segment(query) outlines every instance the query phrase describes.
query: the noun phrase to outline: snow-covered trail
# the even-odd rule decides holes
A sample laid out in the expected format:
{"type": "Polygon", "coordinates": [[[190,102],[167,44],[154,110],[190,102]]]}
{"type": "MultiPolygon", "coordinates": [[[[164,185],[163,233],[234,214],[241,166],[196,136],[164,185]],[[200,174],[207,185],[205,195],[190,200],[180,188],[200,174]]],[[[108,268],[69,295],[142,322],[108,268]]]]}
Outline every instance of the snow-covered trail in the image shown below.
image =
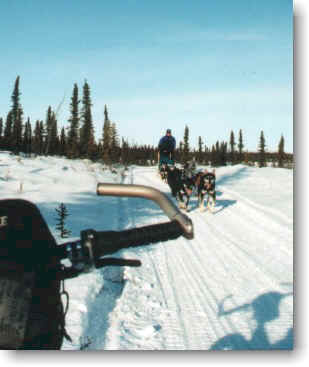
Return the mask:
{"type": "MultiPolygon", "coordinates": [[[[193,221],[195,236],[193,240],[183,238],[159,244],[124,250],[116,255],[128,258],[137,258],[143,262],[140,268],[105,268],[66,281],[66,288],[70,295],[69,311],[66,317],[66,328],[74,343],[64,341],[62,350],[201,350],[224,349],[292,349],[293,342],[293,170],[266,168],[262,169],[238,165],[217,168],[217,203],[214,214],[198,211],[196,196],[191,199],[189,215],[193,221]]],[[[0,156],[0,198],[21,198],[29,200],[37,204],[55,237],[60,243],[67,240],[60,239],[55,227],[55,210],[62,201],[67,206],[69,214],[67,226],[72,232],[72,240],[78,238],[81,230],[88,228],[99,230],[121,230],[169,220],[153,201],[136,198],[98,197],[96,193],[97,182],[119,182],[122,176],[113,174],[99,164],[84,160],[72,160],[56,157],[38,157],[34,159],[20,159],[3,151],[0,156]]],[[[160,180],[155,167],[133,167],[128,171],[124,182],[152,186],[170,195],[169,187],[160,180]]]]}
{"type": "MultiPolygon", "coordinates": [[[[293,257],[292,245],[293,241],[292,218],[271,206],[269,202],[261,203],[229,187],[228,183],[236,179],[241,182],[241,177],[250,175],[250,169],[245,169],[239,167],[218,179],[218,200],[215,214],[200,212],[196,209],[196,198],[191,204],[190,216],[194,222],[195,238],[191,242],[183,238],[154,246],[149,250],[139,250],[139,257],[144,264],[140,270],[127,270],[127,280],[122,297],[122,301],[115,311],[116,325],[109,332],[111,343],[107,337],[104,349],[184,349],[188,350],[203,349],[251,349],[292,348],[292,327],[293,311],[292,307],[293,257]]],[[[153,168],[134,169],[130,176],[130,183],[150,185],[168,193],[168,187],[157,176],[153,168]]],[[[140,206],[144,207],[141,201],[130,206],[126,201],[133,226],[142,224],[135,218],[140,206]]],[[[164,221],[164,215],[151,216],[151,223],[164,221]]]]}

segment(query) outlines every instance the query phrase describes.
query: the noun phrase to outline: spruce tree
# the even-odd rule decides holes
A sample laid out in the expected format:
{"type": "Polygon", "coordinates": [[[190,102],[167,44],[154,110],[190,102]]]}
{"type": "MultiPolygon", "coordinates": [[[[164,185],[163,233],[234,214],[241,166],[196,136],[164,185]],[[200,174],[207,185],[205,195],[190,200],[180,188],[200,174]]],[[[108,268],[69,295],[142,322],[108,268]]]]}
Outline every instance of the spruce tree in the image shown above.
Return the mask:
{"type": "Polygon", "coordinates": [[[12,135],[13,130],[13,126],[12,111],[8,111],[10,112],[7,114],[6,122],[5,126],[3,140],[4,138],[4,148],[11,151],[13,150],[13,143],[12,139],[13,133],[12,135]]]}
{"type": "Polygon", "coordinates": [[[217,165],[217,154],[216,149],[214,145],[212,145],[212,147],[210,155],[210,163],[212,167],[216,167],[217,165]]]}
{"type": "Polygon", "coordinates": [[[127,166],[129,162],[129,145],[127,141],[122,137],[121,152],[121,161],[123,165],[127,166]]]}
{"type": "Polygon", "coordinates": [[[67,143],[65,133],[65,129],[66,128],[62,127],[61,132],[59,146],[59,154],[62,156],[66,156],[67,154],[67,143]]]}
{"type": "Polygon", "coordinates": [[[200,165],[203,161],[203,142],[201,136],[199,136],[198,139],[198,158],[197,160],[200,165]]]}
{"type": "Polygon", "coordinates": [[[83,87],[82,109],[81,114],[81,120],[82,126],[80,132],[81,132],[80,141],[80,147],[81,155],[86,158],[92,158],[95,151],[96,147],[94,136],[94,130],[93,126],[91,109],[92,103],[91,105],[90,89],[86,80],[83,87]]]}
{"type": "Polygon", "coordinates": [[[28,118],[25,125],[23,138],[22,145],[22,150],[29,158],[32,152],[32,130],[29,116],[28,118]]]}
{"type": "Polygon", "coordinates": [[[134,155],[133,148],[129,142],[128,143],[128,139],[126,143],[127,145],[127,163],[128,165],[133,163],[134,159],[134,155]]]}
{"type": "Polygon", "coordinates": [[[189,129],[187,125],[186,124],[184,134],[183,151],[183,158],[182,156],[183,163],[184,163],[189,160],[190,149],[189,144],[189,129]]]}
{"type": "Polygon", "coordinates": [[[108,116],[107,106],[105,104],[104,111],[104,119],[102,137],[103,145],[102,150],[103,148],[103,161],[107,164],[109,164],[111,160],[110,154],[111,140],[112,140],[111,133],[111,123],[108,116]]]}
{"type": "Polygon", "coordinates": [[[45,142],[44,140],[45,150],[44,148],[45,155],[53,155],[58,154],[59,144],[58,132],[56,115],[54,111],[52,110],[51,106],[49,106],[47,112],[46,120],[45,125],[45,142]]]}
{"type": "Polygon", "coordinates": [[[32,133],[32,128],[30,120],[30,118],[29,117],[28,124],[28,128],[27,126],[28,131],[27,138],[27,143],[26,147],[27,153],[30,157],[31,156],[32,150],[32,142],[33,138],[32,133]]]}
{"type": "Polygon", "coordinates": [[[51,117],[52,118],[51,122],[50,141],[50,154],[55,155],[57,155],[59,152],[59,140],[58,131],[56,115],[53,111],[51,117]]]}
{"type": "Polygon", "coordinates": [[[68,214],[66,206],[62,203],[61,203],[58,208],[55,209],[58,215],[59,216],[55,219],[57,220],[56,228],[60,233],[61,238],[68,238],[71,233],[71,231],[67,230],[65,227],[65,219],[67,218],[68,214]]]}
{"type": "Polygon", "coordinates": [[[235,163],[235,144],[236,146],[235,140],[234,133],[235,132],[231,131],[230,138],[230,161],[232,165],[235,163]]]}
{"type": "Polygon", "coordinates": [[[12,101],[12,106],[11,110],[12,114],[11,119],[12,117],[12,139],[13,151],[18,154],[20,151],[22,147],[22,117],[23,113],[22,108],[20,104],[20,99],[19,82],[20,78],[19,75],[16,79],[11,99],[12,101]]]}
{"type": "Polygon", "coordinates": [[[80,101],[78,97],[78,87],[76,83],[74,85],[71,101],[70,107],[71,115],[69,119],[70,125],[68,135],[68,157],[70,158],[74,158],[78,157],[79,153],[79,105],[80,101]]]}
{"type": "Polygon", "coordinates": [[[219,150],[219,165],[224,166],[226,166],[227,162],[227,143],[225,142],[221,142],[219,150]]]}
{"type": "Polygon", "coordinates": [[[40,155],[43,153],[44,134],[43,129],[43,121],[41,121],[37,120],[35,125],[34,134],[33,138],[32,149],[35,154],[40,155]]]}
{"type": "Polygon", "coordinates": [[[98,160],[102,160],[103,152],[103,150],[102,139],[100,139],[97,145],[97,154],[96,152],[97,158],[98,160]]]}
{"type": "Polygon", "coordinates": [[[118,162],[119,158],[119,152],[120,148],[118,135],[116,125],[117,124],[113,123],[111,125],[111,145],[110,154],[112,162],[114,163],[118,162]]]}
{"type": "Polygon", "coordinates": [[[240,164],[243,160],[244,159],[243,154],[243,147],[244,149],[243,139],[242,130],[240,129],[239,133],[238,150],[238,160],[240,164]]]}
{"type": "Polygon", "coordinates": [[[278,147],[278,167],[283,168],[284,166],[285,153],[284,152],[284,139],[283,134],[280,139],[280,141],[278,147]]]}
{"type": "Polygon", "coordinates": [[[218,140],[215,145],[215,162],[214,166],[219,166],[220,164],[220,144],[218,140]]]}
{"type": "Polygon", "coordinates": [[[45,143],[46,137],[46,132],[43,120],[41,120],[40,123],[40,132],[42,139],[41,154],[44,154],[45,143]]]}
{"type": "Polygon", "coordinates": [[[52,130],[54,121],[53,120],[53,112],[51,106],[49,106],[47,110],[46,118],[45,122],[44,137],[44,151],[45,155],[47,155],[51,153],[52,147],[52,142],[51,144],[52,136],[52,130]]]}
{"type": "Polygon", "coordinates": [[[259,145],[259,150],[258,148],[259,156],[259,168],[266,167],[266,161],[265,146],[266,148],[264,133],[265,132],[261,131],[259,145]]]}

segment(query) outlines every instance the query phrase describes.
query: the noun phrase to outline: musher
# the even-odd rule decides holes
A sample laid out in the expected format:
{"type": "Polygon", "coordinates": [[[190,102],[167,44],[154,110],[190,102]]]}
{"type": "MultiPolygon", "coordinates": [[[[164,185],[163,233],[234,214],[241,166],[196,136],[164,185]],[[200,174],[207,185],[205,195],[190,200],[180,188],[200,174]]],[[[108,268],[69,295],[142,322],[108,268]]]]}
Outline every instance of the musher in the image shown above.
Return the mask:
{"type": "Polygon", "coordinates": [[[176,147],[176,141],[174,137],[173,137],[171,133],[171,129],[167,129],[166,131],[166,135],[161,138],[158,145],[158,153],[159,171],[162,164],[174,164],[174,151],[176,147]]]}

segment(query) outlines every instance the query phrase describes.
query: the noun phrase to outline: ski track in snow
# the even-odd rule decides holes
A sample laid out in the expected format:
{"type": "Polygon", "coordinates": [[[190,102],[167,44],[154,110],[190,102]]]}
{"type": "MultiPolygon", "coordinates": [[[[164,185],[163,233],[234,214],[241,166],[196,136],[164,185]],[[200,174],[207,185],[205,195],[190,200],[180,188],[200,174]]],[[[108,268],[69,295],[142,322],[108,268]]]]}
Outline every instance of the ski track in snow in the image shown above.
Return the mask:
{"type": "MultiPolygon", "coordinates": [[[[196,210],[188,214],[192,217],[195,227],[195,238],[192,242],[181,238],[177,242],[181,248],[176,251],[168,251],[170,244],[164,244],[165,262],[156,254],[157,262],[162,265],[166,264],[165,270],[161,270],[161,274],[166,274],[167,281],[161,282],[166,288],[168,283],[173,285],[173,289],[169,294],[169,299],[174,299],[177,311],[174,316],[179,328],[177,335],[181,335],[182,342],[175,343],[175,336],[172,337],[173,348],[167,343],[164,349],[209,349],[213,343],[227,335],[245,335],[247,339],[234,336],[233,348],[270,349],[279,347],[263,332],[254,332],[247,315],[237,318],[230,316],[225,319],[218,317],[218,306],[221,300],[230,295],[231,291],[224,284],[224,278],[235,278],[235,289],[238,293],[237,298],[241,299],[240,294],[246,302],[257,299],[263,292],[274,296],[269,304],[276,308],[276,294],[284,296],[291,289],[293,280],[292,265],[293,254],[289,245],[292,241],[292,230],[286,227],[286,223],[281,223],[282,218],[287,219],[278,212],[253,203],[240,195],[237,195],[239,203],[236,214],[233,206],[227,207],[220,215],[226,217],[227,223],[218,222],[217,217],[209,213],[200,213],[196,210]],[[261,240],[256,242],[260,248],[248,249],[249,240],[240,239],[235,237],[235,227],[248,228],[252,238],[261,240]],[[276,251],[281,252],[279,258],[285,262],[273,262],[273,246],[276,246],[276,251]],[[286,272],[287,268],[291,270],[288,280],[286,272]],[[207,220],[207,230],[205,231],[205,220],[207,220]],[[205,325],[205,331],[200,325],[205,325]],[[274,213],[278,215],[272,219],[274,213]],[[220,282],[222,288],[220,293],[220,282]]],[[[283,318],[282,326],[287,332],[292,323],[292,297],[291,296],[283,318]]],[[[150,179],[145,175],[137,178],[139,184],[149,184],[150,179]]],[[[234,309],[238,307],[237,300],[233,300],[234,309]]],[[[158,182],[159,188],[164,191],[163,184],[158,182]]],[[[259,330],[263,330],[266,325],[258,325],[259,330]]],[[[260,314],[260,309],[253,312],[260,314]]],[[[285,222],[292,223],[288,218],[285,222]]],[[[174,309],[170,303],[169,309],[174,309]]],[[[164,340],[169,340],[167,335],[164,340]]]]}
{"type": "MultiPolygon", "coordinates": [[[[141,268],[108,267],[66,282],[66,288],[70,294],[70,306],[67,318],[67,331],[73,338],[73,344],[65,341],[62,349],[113,350],[200,350],[223,349],[291,349],[293,345],[293,220],[292,213],[293,177],[287,170],[250,168],[239,166],[217,168],[217,202],[214,213],[200,212],[197,208],[197,197],[191,198],[189,216],[193,220],[195,236],[192,241],[182,237],[168,242],[119,251],[115,256],[141,259],[141,268]]],[[[88,209],[89,218],[83,218],[86,224],[80,229],[81,222],[74,223],[74,235],[78,235],[77,231],[90,227],[99,230],[119,230],[167,221],[167,217],[153,202],[138,198],[104,198],[93,195],[97,182],[119,182],[152,186],[164,192],[173,200],[167,184],[163,183],[153,167],[131,167],[124,177],[102,170],[102,165],[84,160],[71,161],[63,158],[48,157],[16,161],[16,157],[7,155],[0,176],[0,192],[6,197],[18,197],[34,201],[38,204],[54,235],[56,234],[50,208],[57,202],[67,202],[72,211],[83,214],[88,209]],[[17,192],[20,180],[24,185],[24,193],[17,192]]]]}

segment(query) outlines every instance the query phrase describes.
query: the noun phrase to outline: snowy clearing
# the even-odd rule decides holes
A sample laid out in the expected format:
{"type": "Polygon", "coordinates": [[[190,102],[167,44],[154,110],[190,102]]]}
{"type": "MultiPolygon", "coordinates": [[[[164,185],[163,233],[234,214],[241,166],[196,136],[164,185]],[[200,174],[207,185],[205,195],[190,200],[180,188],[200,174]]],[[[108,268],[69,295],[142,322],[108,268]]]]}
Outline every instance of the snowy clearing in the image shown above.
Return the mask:
{"type": "MultiPolygon", "coordinates": [[[[257,168],[239,165],[217,168],[217,202],[214,213],[200,212],[197,208],[197,197],[191,198],[189,215],[194,223],[195,238],[191,241],[184,238],[154,245],[124,250],[118,255],[128,258],[136,258],[142,261],[141,268],[104,268],[65,282],[65,286],[70,295],[70,305],[66,320],[66,328],[74,343],[64,341],[62,350],[211,350],[234,349],[293,349],[293,171],[285,169],[257,168]]],[[[53,157],[18,158],[1,151],[0,158],[0,198],[21,198],[29,200],[37,204],[59,243],[68,241],[59,238],[55,228],[56,209],[61,202],[65,204],[69,214],[66,227],[72,231],[72,239],[79,237],[80,231],[87,228],[99,230],[118,230],[167,221],[168,219],[156,204],[144,199],[132,198],[96,197],[96,186],[98,182],[120,182],[121,176],[102,169],[102,165],[84,160],[71,160],[53,157]]],[[[127,172],[123,182],[152,186],[170,195],[169,187],[157,176],[156,167],[142,167],[132,166],[127,172]]]]}

